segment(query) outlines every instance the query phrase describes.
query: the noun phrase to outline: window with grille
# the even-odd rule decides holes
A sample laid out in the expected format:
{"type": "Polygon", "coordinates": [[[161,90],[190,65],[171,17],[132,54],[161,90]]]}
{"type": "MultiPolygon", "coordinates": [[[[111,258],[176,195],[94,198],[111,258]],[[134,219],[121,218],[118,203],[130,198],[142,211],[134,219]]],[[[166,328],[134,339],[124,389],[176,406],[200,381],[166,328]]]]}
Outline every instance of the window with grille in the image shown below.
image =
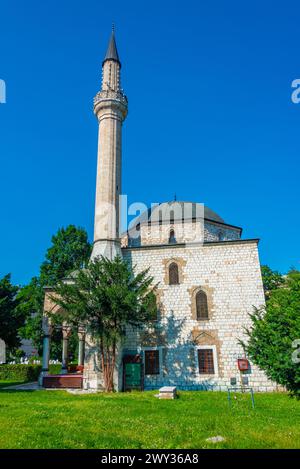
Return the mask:
{"type": "Polygon", "coordinates": [[[179,276],[178,265],[174,262],[172,262],[169,267],[169,283],[170,285],[174,285],[179,284],[179,276]]]}
{"type": "Polygon", "coordinates": [[[145,374],[148,375],[155,375],[159,374],[159,350],[146,350],[145,353],[145,374]]]}
{"type": "Polygon", "coordinates": [[[208,305],[207,296],[205,292],[201,290],[197,292],[196,297],[196,306],[197,320],[208,319],[209,315],[208,314],[208,305]]]}
{"type": "Polygon", "coordinates": [[[202,374],[214,374],[215,372],[214,367],[213,350],[211,349],[199,349],[198,352],[198,357],[199,373],[202,374]]]}

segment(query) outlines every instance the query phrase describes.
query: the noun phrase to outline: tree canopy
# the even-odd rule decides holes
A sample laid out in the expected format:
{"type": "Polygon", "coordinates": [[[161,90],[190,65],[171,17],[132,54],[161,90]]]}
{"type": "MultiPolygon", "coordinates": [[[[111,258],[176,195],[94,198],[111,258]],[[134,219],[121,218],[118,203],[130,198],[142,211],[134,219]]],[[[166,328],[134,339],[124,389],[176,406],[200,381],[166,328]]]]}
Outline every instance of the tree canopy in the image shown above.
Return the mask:
{"type": "Polygon", "coordinates": [[[52,244],[48,249],[46,253],[45,259],[40,268],[40,283],[44,286],[48,285],[52,286],[73,271],[82,268],[88,262],[91,252],[91,246],[88,240],[86,230],[70,225],[65,228],[61,228],[51,239],[52,244]]]}
{"type": "MultiPolygon", "coordinates": [[[[40,352],[42,351],[42,319],[43,313],[44,291],[44,286],[53,286],[73,271],[82,268],[88,262],[91,252],[91,246],[88,240],[86,231],[73,225],[70,225],[65,228],[61,228],[52,238],[52,243],[45,255],[45,261],[41,264],[40,271],[40,275],[31,279],[30,283],[22,288],[18,294],[19,306],[19,311],[27,316],[27,320],[25,325],[20,332],[23,338],[31,339],[40,352]]],[[[51,351],[53,358],[61,358],[61,333],[54,331],[51,342],[51,351]]],[[[70,340],[70,350],[76,346],[76,340],[70,340]]]]}
{"type": "Polygon", "coordinates": [[[111,261],[103,257],[92,260],[86,268],[79,271],[72,283],[59,283],[55,290],[54,301],[63,308],[65,320],[70,324],[78,325],[85,324],[88,332],[100,346],[101,361],[106,391],[112,391],[114,387],[113,378],[117,348],[124,337],[127,326],[140,327],[153,318],[153,312],[156,308],[156,298],[152,284],[153,278],[148,275],[148,269],[136,274],[120,256],[111,261]]]}
{"type": "Polygon", "coordinates": [[[284,285],[280,280],[281,287],[272,289],[265,308],[263,309],[256,309],[251,316],[252,322],[252,327],[246,330],[249,340],[247,344],[242,343],[249,356],[266,374],[268,378],[284,386],[294,395],[300,398],[300,281],[300,271],[293,270],[287,274],[284,285]]]}
{"type": "Polygon", "coordinates": [[[17,331],[24,325],[25,317],[18,308],[19,302],[17,298],[19,287],[15,286],[11,283],[11,277],[9,274],[0,279],[0,338],[5,341],[8,351],[13,351],[20,346],[20,338],[17,331]]]}
{"type": "Polygon", "coordinates": [[[280,272],[272,270],[269,266],[265,265],[262,265],[261,268],[262,278],[263,284],[266,300],[268,299],[272,291],[275,290],[281,286],[284,282],[284,278],[280,272]]]}

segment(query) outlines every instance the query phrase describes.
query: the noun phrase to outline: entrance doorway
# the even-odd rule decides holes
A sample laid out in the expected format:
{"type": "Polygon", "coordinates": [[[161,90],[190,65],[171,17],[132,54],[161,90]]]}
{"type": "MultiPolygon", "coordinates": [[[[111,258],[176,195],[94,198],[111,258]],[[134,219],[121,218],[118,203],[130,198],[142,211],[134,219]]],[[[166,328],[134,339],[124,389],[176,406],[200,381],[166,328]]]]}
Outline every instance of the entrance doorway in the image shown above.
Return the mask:
{"type": "Polygon", "coordinates": [[[123,391],[139,390],[143,390],[143,383],[142,360],[140,354],[134,355],[125,355],[123,359],[123,391]]]}

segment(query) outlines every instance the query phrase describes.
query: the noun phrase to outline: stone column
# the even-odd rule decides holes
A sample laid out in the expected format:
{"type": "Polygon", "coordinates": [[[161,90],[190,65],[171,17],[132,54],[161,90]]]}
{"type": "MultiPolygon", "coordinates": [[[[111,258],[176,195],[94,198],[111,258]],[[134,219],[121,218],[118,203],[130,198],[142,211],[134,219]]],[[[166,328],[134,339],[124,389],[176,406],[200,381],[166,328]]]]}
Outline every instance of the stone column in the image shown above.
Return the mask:
{"type": "Polygon", "coordinates": [[[46,316],[43,317],[42,327],[44,335],[43,338],[43,349],[42,366],[42,370],[39,377],[38,381],[40,386],[44,385],[43,384],[43,377],[49,374],[50,347],[50,340],[52,331],[52,327],[50,323],[49,318],[46,316]]]}
{"type": "Polygon", "coordinates": [[[72,330],[71,327],[64,323],[62,327],[63,340],[62,345],[62,365],[61,374],[67,374],[68,360],[68,344],[70,335],[72,330]]]}
{"type": "Polygon", "coordinates": [[[80,366],[84,366],[85,345],[85,329],[83,326],[79,326],[78,333],[79,342],[78,359],[78,365],[80,366]]]}

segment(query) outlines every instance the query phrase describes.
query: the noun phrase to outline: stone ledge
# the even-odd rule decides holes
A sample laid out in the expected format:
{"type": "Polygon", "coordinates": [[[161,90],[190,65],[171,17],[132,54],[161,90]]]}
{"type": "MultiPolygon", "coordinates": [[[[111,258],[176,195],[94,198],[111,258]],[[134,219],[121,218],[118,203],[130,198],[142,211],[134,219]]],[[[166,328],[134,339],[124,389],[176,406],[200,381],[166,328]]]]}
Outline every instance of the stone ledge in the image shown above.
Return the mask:
{"type": "Polygon", "coordinates": [[[205,247],[223,245],[249,244],[254,244],[252,243],[258,244],[260,240],[257,237],[252,239],[244,239],[221,241],[216,241],[194,242],[183,243],[169,244],[151,244],[136,246],[126,247],[122,247],[121,250],[125,252],[128,251],[133,251],[147,249],[149,250],[154,249],[163,249],[170,248],[168,249],[177,248],[205,247]]]}

